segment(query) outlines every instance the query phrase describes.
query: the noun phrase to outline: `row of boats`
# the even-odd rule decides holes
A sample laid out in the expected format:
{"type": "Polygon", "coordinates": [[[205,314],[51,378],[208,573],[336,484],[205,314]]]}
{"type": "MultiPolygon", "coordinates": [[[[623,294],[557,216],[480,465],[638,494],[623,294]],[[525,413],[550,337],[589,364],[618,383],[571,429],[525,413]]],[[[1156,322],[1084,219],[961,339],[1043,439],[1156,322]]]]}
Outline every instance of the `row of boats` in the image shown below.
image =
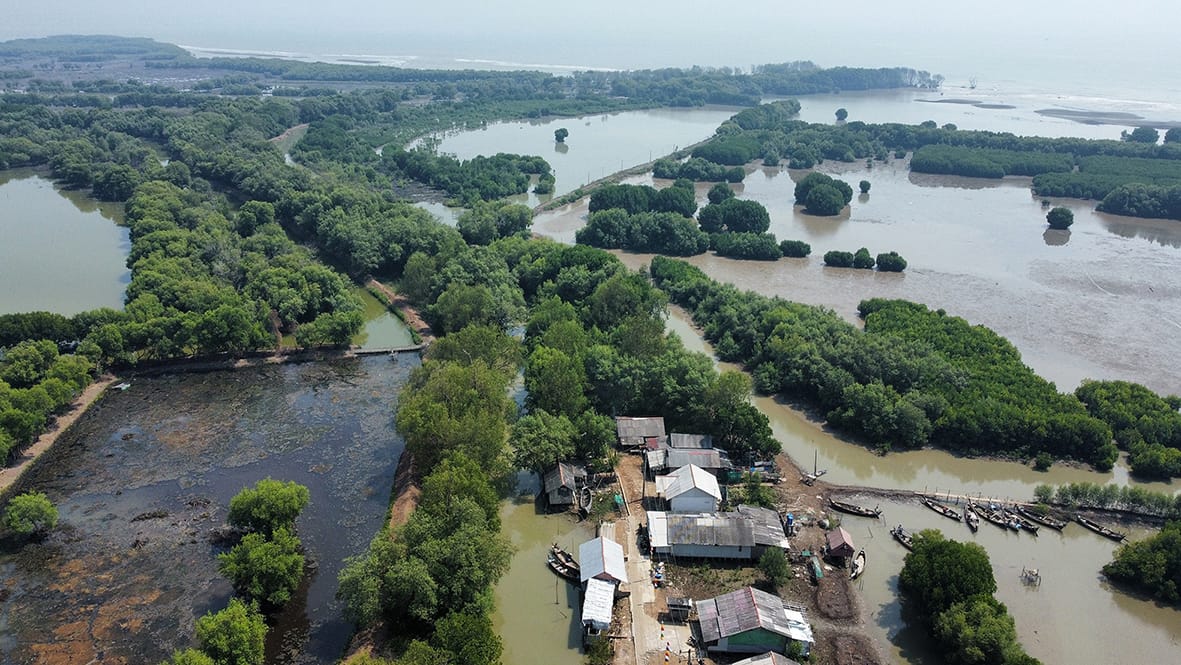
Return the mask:
{"type": "MultiPolygon", "coordinates": [[[[1011,507],[989,503],[985,504],[969,501],[962,512],[928,497],[921,497],[922,503],[931,510],[952,520],[965,522],[972,532],[977,532],[981,518],[1002,529],[1027,532],[1036,536],[1042,526],[1060,531],[1069,523],[1047,514],[1041,514],[1017,503],[1011,507]]],[[[871,509],[855,504],[830,498],[829,505],[835,510],[849,514],[879,519],[881,515],[880,506],[871,509]]],[[[1118,542],[1126,539],[1125,534],[1110,529],[1078,514],[1075,519],[1079,524],[1103,536],[1118,542]]],[[[900,525],[890,532],[905,546],[910,547],[910,537],[900,525]]]]}

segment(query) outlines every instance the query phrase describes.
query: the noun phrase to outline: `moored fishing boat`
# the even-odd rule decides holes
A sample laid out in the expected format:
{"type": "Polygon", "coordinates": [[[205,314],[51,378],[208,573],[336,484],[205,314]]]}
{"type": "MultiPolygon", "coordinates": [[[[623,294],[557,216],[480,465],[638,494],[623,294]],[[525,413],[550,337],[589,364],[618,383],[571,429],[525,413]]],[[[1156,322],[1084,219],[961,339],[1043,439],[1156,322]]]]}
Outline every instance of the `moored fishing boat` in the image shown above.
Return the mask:
{"type": "Polygon", "coordinates": [[[921,500],[923,504],[932,510],[950,519],[957,521],[961,521],[961,516],[959,512],[949,507],[935,501],[927,497],[923,497],[921,500]]]}
{"type": "Polygon", "coordinates": [[[865,550],[862,548],[852,560],[850,572],[850,580],[854,580],[861,575],[864,571],[866,563],[866,557],[865,550]]]}
{"type": "Polygon", "coordinates": [[[571,582],[576,584],[580,582],[580,571],[576,568],[572,568],[558,559],[551,551],[547,556],[547,564],[550,569],[561,577],[571,582]]]}
{"type": "Polygon", "coordinates": [[[550,555],[564,566],[572,570],[577,574],[580,573],[580,566],[570,553],[563,549],[556,542],[551,546],[550,555]]]}
{"type": "Polygon", "coordinates": [[[1039,515],[1035,512],[1024,507],[1019,504],[1015,507],[1018,513],[1026,518],[1044,526],[1061,531],[1068,522],[1056,519],[1047,515],[1039,515]]]}
{"type": "Polygon", "coordinates": [[[1018,525],[1019,529],[1028,531],[1034,535],[1038,535],[1039,526],[1021,516],[1020,514],[1013,510],[1005,508],[1003,512],[1007,519],[1018,525]]]}
{"type": "Polygon", "coordinates": [[[1116,541],[1121,542],[1126,539],[1126,535],[1103,526],[1080,515],[1076,515],[1076,520],[1085,527],[1103,536],[1116,541]]]}
{"type": "Polygon", "coordinates": [[[978,504],[970,504],[975,513],[989,522],[1003,529],[1012,529],[1016,530],[1018,526],[1010,520],[1006,519],[1003,513],[991,507],[978,504]]]}
{"type": "Polygon", "coordinates": [[[969,529],[974,533],[978,531],[979,527],[979,518],[973,510],[970,504],[965,508],[964,515],[964,519],[969,529]]]}
{"type": "Polygon", "coordinates": [[[856,504],[835,500],[829,497],[829,504],[835,510],[846,513],[861,516],[875,518],[879,517],[881,512],[880,508],[869,509],[856,504]]]}

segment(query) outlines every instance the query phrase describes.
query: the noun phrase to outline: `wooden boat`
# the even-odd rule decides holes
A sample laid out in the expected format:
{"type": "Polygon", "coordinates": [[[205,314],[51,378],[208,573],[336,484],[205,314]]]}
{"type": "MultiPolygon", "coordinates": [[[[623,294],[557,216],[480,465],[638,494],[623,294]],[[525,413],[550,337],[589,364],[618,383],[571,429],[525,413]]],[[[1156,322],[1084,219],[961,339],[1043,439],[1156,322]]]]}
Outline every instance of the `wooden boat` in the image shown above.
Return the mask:
{"type": "Polygon", "coordinates": [[[1007,518],[1016,523],[1020,529],[1026,530],[1034,535],[1038,535],[1039,526],[1026,519],[1012,509],[1004,509],[1003,512],[1007,518]]]}
{"type": "Polygon", "coordinates": [[[1018,504],[1015,508],[1019,514],[1032,521],[1044,526],[1061,531],[1068,522],[1056,519],[1047,515],[1040,515],[1018,504]]]}
{"type": "Polygon", "coordinates": [[[846,513],[861,516],[873,518],[878,518],[881,512],[880,508],[869,509],[855,504],[839,501],[829,498],[829,505],[835,510],[846,513]]]}
{"type": "Polygon", "coordinates": [[[578,496],[578,507],[581,513],[585,515],[589,514],[593,505],[593,494],[591,490],[588,486],[583,486],[579,489],[578,496]]]}
{"type": "Polygon", "coordinates": [[[975,513],[989,522],[1003,529],[1018,529],[1017,525],[1004,517],[1003,513],[986,506],[975,504],[970,504],[975,513]]]}
{"type": "Polygon", "coordinates": [[[961,516],[959,512],[951,508],[926,497],[922,497],[922,503],[932,510],[942,515],[958,522],[961,520],[961,516]]]}
{"type": "Polygon", "coordinates": [[[971,504],[964,510],[964,519],[969,529],[974,533],[978,531],[979,527],[979,518],[972,509],[971,504]]]}
{"type": "Polygon", "coordinates": [[[866,555],[864,550],[862,548],[852,560],[850,572],[850,580],[854,580],[861,575],[864,570],[866,562],[866,555]]]}
{"type": "Polygon", "coordinates": [[[580,583],[580,573],[578,569],[572,568],[561,561],[551,552],[547,557],[547,564],[550,569],[561,577],[572,583],[580,583]]]}
{"type": "Polygon", "coordinates": [[[1076,515],[1076,520],[1085,527],[1103,536],[1116,541],[1121,542],[1126,539],[1126,535],[1103,526],[1080,515],[1076,515]]]}
{"type": "Polygon", "coordinates": [[[908,550],[913,550],[913,538],[911,534],[907,533],[900,524],[891,530],[891,535],[908,550]]]}
{"type": "Polygon", "coordinates": [[[551,545],[550,555],[554,557],[557,561],[567,568],[573,570],[576,574],[580,573],[580,566],[570,553],[561,548],[557,543],[551,545]]]}

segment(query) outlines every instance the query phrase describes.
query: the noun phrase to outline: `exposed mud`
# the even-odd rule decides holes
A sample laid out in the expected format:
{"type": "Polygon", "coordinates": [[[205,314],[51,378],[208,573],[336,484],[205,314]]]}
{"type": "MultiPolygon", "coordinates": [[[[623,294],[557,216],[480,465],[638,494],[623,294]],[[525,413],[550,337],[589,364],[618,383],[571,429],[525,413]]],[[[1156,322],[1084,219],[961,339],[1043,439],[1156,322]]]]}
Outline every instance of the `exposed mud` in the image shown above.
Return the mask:
{"type": "Polygon", "coordinates": [[[13,490],[42,490],[60,507],[60,526],[41,542],[0,544],[0,661],[15,663],[141,663],[163,661],[173,650],[191,646],[195,618],[225,605],[232,590],[217,572],[215,555],[225,546],[219,536],[229,499],[240,489],[264,477],[295,480],[309,487],[312,501],[296,524],[310,565],[304,583],[284,611],[269,619],[268,664],[336,662],[351,631],[335,598],[336,576],[345,557],[362,552],[385,517],[397,460],[403,446],[393,427],[393,404],[416,358],[406,354],[323,363],[272,365],[231,371],[135,378],[127,391],[107,393],[24,476],[13,490]]]}

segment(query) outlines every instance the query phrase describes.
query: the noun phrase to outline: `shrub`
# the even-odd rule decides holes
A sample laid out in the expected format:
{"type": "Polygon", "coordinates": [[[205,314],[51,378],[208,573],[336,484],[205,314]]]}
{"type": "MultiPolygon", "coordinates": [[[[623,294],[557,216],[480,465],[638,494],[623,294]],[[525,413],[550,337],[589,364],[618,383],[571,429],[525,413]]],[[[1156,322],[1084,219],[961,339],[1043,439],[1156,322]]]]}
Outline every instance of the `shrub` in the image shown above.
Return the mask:
{"type": "Polygon", "coordinates": [[[824,261],[826,266],[833,267],[853,267],[854,255],[850,252],[835,250],[827,252],[824,256],[824,261]]]}
{"type": "Polygon", "coordinates": [[[1054,207],[1046,214],[1046,220],[1050,228],[1063,230],[1067,229],[1073,224],[1074,218],[1073,213],[1070,209],[1063,207],[1054,207]]]}
{"type": "Polygon", "coordinates": [[[797,240],[784,240],[779,243],[780,251],[784,257],[797,258],[804,258],[811,254],[811,248],[809,244],[805,242],[797,240]]]}
{"type": "Polygon", "coordinates": [[[58,512],[56,507],[43,493],[35,492],[29,492],[16,496],[10,500],[4,515],[4,526],[15,533],[22,535],[29,535],[46,532],[56,526],[58,519],[58,512]]]}

